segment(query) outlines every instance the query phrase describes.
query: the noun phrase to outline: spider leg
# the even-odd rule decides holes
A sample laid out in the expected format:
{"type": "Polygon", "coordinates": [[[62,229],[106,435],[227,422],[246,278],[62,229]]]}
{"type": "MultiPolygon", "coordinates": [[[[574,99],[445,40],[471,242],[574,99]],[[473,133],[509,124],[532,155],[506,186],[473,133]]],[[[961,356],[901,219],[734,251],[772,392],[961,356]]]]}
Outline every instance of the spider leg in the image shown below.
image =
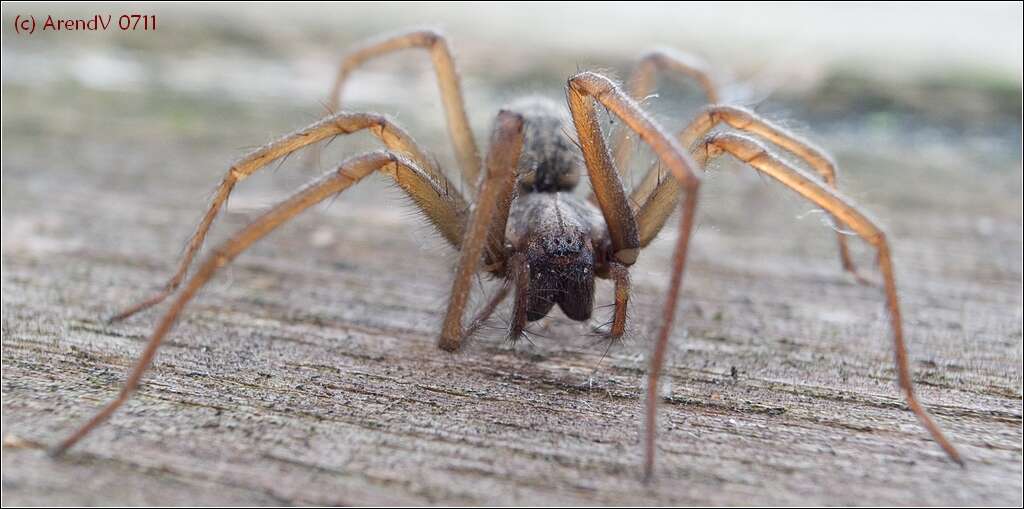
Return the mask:
{"type": "MultiPolygon", "coordinates": [[[[710,65],[698,57],[669,48],[659,48],[648,52],[641,57],[634,68],[627,83],[629,96],[638,102],[643,100],[654,88],[657,71],[667,72],[669,76],[686,77],[695,80],[704,93],[709,104],[719,103],[720,97],[717,86],[711,75],[710,65]]],[[[612,144],[616,166],[620,172],[628,172],[632,150],[632,142],[626,130],[619,130],[612,144]]],[[[683,147],[690,148],[685,143],[683,147]]]]}
{"type": "Polygon", "coordinates": [[[511,289],[510,281],[506,280],[499,289],[483,308],[476,314],[470,324],[465,330],[464,338],[472,337],[483,325],[487,321],[497,308],[507,297],[511,289]]]}
{"type": "Polygon", "coordinates": [[[137,387],[143,375],[151,364],[161,344],[186,305],[215,274],[258,240],[311,206],[340,193],[377,170],[388,175],[418,201],[444,201],[443,193],[430,178],[409,159],[390,151],[377,151],[348,159],[336,170],[325,175],[269,210],[215,249],[199,267],[158,323],[117,397],[98,412],[80,428],[51,450],[54,455],[61,454],[110,417],[129,397],[137,387]]]}
{"type": "Polygon", "coordinates": [[[878,262],[884,281],[884,289],[893,337],[893,345],[899,384],[910,408],[935,441],[942,447],[951,459],[962,466],[963,461],[960,455],[915,396],[908,360],[889,244],[883,231],[856,206],[848,199],[805,172],[788,164],[771,154],[765,146],[752,138],[729,133],[718,133],[705,138],[695,153],[700,163],[705,163],[709,159],[728,153],[759,171],[770,176],[827,211],[878,250],[878,262]]]}
{"type": "Polygon", "coordinates": [[[644,445],[645,461],[644,465],[645,481],[650,481],[653,476],[655,441],[657,430],[657,406],[659,401],[658,384],[665,360],[670,336],[674,323],[679,293],[681,286],[696,210],[696,193],[683,201],[683,211],[676,244],[674,250],[670,283],[662,313],[662,323],[651,358],[648,376],[645,411],[645,426],[644,445]]]}
{"type": "MultiPolygon", "coordinates": [[[[826,184],[834,190],[838,189],[836,178],[836,163],[819,148],[744,108],[725,105],[715,105],[705,108],[679,135],[680,144],[689,149],[699,139],[704,137],[717,125],[724,123],[738,130],[759,136],[801,159],[819,174],[826,184]]],[[[656,166],[652,166],[640,184],[632,191],[631,202],[641,204],[638,213],[641,230],[641,246],[645,246],[655,237],[674,207],[678,194],[678,187],[668,179],[662,179],[656,166]]],[[[836,232],[842,266],[863,284],[868,281],[857,272],[850,255],[846,235],[842,232],[836,232]]]]}
{"type": "Polygon", "coordinates": [[[513,343],[522,337],[527,323],[529,300],[530,272],[529,264],[524,254],[516,253],[510,258],[510,269],[508,277],[515,287],[515,294],[513,308],[513,312],[508,335],[508,340],[513,343]]]}
{"type": "Polygon", "coordinates": [[[591,97],[617,116],[651,146],[658,158],[670,169],[682,188],[686,190],[681,225],[673,262],[673,272],[664,310],[662,326],[652,356],[648,375],[645,436],[645,478],[650,478],[653,472],[656,407],[657,409],[657,385],[664,361],[685,265],[695,215],[700,179],[694,170],[698,166],[675,139],[669,136],[643,112],[639,105],[604,76],[585,71],[569,79],[569,103],[594,192],[608,226],[616,261],[628,267],[635,261],[640,245],[634,213],[629,205],[602,138],[593,102],[586,100],[591,97]]]}
{"type": "Polygon", "coordinates": [[[331,113],[339,111],[344,87],[352,72],[368,61],[403,49],[414,48],[429,50],[437,78],[450,135],[460,169],[467,188],[475,190],[481,167],[480,156],[466,113],[460,82],[449,46],[444,36],[434,30],[418,30],[414,31],[387,35],[367,41],[347,53],[342,59],[334,82],[328,97],[328,108],[331,113]]]}
{"type": "Polygon", "coordinates": [[[485,178],[481,180],[477,201],[468,223],[467,233],[462,242],[459,265],[453,283],[448,307],[439,341],[440,348],[449,351],[455,351],[460,347],[464,334],[462,323],[473,277],[480,265],[482,254],[487,253],[486,260],[489,267],[504,262],[504,234],[515,185],[517,164],[522,151],[523,135],[523,119],[521,115],[504,110],[498,114],[487,159],[485,178]]]}
{"type": "Polygon", "coordinates": [[[625,331],[628,301],[631,287],[628,268],[620,263],[612,262],[609,270],[611,278],[614,282],[614,290],[615,298],[612,324],[607,336],[613,339],[621,338],[625,331]]]}
{"type": "Polygon", "coordinates": [[[222,180],[205,214],[187,244],[176,271],[157,293],[110,318],[111,322],[121,320],[161,302],[177,289],[187,274],[190,265],[200,248],[214,221],[227,201],[236,184],[270,163],[312,143],[337,136],[367,130],[379,139],[389,149],[407,156],[444,191],[445,200],[452,203],[442,207],[431,207],[426,213],[449,243],[456,247],[461,240],[464,223],[463,213],[468,207],[463,198],[407,133],[384,116],[364,113],[338,113],[279,139],[251,153],[232,165],[222,180]]]}

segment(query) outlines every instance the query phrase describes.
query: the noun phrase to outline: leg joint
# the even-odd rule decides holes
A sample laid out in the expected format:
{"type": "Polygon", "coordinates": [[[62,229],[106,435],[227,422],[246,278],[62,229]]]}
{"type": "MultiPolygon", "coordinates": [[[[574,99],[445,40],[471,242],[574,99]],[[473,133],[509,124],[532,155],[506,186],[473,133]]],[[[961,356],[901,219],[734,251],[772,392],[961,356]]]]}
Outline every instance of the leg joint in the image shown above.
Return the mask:
{"type": "Polygon", "coordinates": [[[714,123],[724,122],[737,129],[744,129],[750,126],[754,121],[753,115],[747,110],[736,106],[720,104],[707,106],[705,110],[714,123]]]}
{"type": "Polygon", "coordinates": [[[647,64],[652,65],[658,68],[663,68],[669,60],[669,56],[665,50],[661,48],[656,48],[647,51],[641,55],[640,60],[641,65],[647,64]]]}
{"type": "Polygon", "coordinates": [[[574,91],[599,98],[614,89],[614,84],[607,78],[591,71],[583,71],[571,77],[568,81],[569,85],[574,91]]]}
{"type": "Polygon", "coordinates": [[[248,175],[236,165],[232,165],[225,180],[230,180],[232,184],[240,181],[246,178],[248,175]]]}
{"type": "Polygon", "coordinates": [[[413,41],[418,45],[426,48],[433,47],[439,44],[445,44],[446,40],[443,34],[439,31],[435,29],[423,29],[411,33],[410,36],[413,41]]]}

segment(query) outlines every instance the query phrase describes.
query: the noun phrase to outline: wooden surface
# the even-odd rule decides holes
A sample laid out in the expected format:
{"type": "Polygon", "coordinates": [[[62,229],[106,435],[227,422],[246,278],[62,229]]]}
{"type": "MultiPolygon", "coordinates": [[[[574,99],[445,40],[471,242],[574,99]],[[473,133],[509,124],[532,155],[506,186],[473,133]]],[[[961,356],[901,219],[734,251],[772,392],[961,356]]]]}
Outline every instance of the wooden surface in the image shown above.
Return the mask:
{"type": "MultiPolygon", "coordinates": [[[[3,140],[2,379],[4,504],[738,504],[1008,504],[1022,504],[1021,178],[1018,132],[981,148],[951,136],[904,146],[918,131],[868,139],[804,129],[839,158],[844,188],[884,223],[891,237],[919,396],[967,459],[966,470],[952,464],[914,419],[897,391],[881,291],[857,285],[840,271],[833,235],[814,210],[790,193],[730,163],[718,168],[706,185],[675,333],[661,418],[656,482],[640,484],[640,428],[646,353],[666,286],[673,230],[643,252],[633,272],[635,287],[630,339],[611,348],[560,315],[535,325],[534,343],[504,344],[505,307],[481,337],[456,355],[435,348],[454,258],[392,190],[380,182],[362,184],[269,237],[217,278],[186,311],[136,395],[114,418],[59,461],[26,444],[52,444],[114,396],[163,307],[110,326],[103,318],[161,285],[217,181],[235,156],[313,117],[278,105],[201,101],[189,97],[5,86],[3,140]]],[[[214,235],[219,240],[313,175],[291,160],[283,169],[246,180],[214,235]]],[[[437,116],[409,128],[444,158],[450,154],[437,116]]],[[[859,262],[873,275],[871,252],[855,240],[859,262]]],[[[598,286],[600,304],[611,302],[611,286],[598,286]]]]}

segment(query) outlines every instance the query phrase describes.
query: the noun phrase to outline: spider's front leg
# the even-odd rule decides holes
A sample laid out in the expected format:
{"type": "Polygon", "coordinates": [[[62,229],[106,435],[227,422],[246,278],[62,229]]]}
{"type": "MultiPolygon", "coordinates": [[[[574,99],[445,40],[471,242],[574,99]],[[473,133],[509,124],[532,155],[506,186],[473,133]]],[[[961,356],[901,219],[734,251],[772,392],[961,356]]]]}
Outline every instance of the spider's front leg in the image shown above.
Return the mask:
{"type": "Polygon", "coordinates": [[[489,267],[505,263],[504,237],[516,180],[516,168],[523,146],[523,116],[503,109],[497,118],[486,163],[486,174],[481,182],[475,207],[469,220],[466,237],[462,240],[460,259],[450,295],[449,303],[439,341],[439,347],[448,351],[455,351],[460,347],[465,334],[462,324],[462,320],[468,300],[472,280],[478,269],[486,250],[486,262],[489,267]]]}
{"type": "MultiPolygon", "coordinates": [[[[583,72],[572,77],[568,84],[568,100],[594,193],[608,226],[615,260],[627,268],[635,262],[641,245],[638,233],[644,225],[638,225],[624,192],[617,172],[603,140],[594,102],[598,102],[640,136],[670,170],[685,194],[682,218],[673,260],[672,276],[662,318],[662,325],[650,360],[646,399],[646,418],[644,438],[644,473],[647,480],[653,473],[658,395],[657,385],[664,362],[685,266],[690,238],[693,227],[700,180],[694,169],[700,167],[693,161],[680,144],[645,114],[638,104],[606,77],[592,72],[583,72]]],[[[617,281],[616,295],[618,304],[619,285],[617,281]]]]}

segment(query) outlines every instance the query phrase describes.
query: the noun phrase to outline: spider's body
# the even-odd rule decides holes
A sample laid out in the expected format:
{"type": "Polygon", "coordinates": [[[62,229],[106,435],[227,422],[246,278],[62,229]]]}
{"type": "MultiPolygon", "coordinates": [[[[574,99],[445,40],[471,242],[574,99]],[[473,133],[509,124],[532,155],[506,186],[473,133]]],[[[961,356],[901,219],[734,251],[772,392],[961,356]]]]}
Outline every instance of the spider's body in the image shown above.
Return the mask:
{"type": "Polygon", "coordinates": [[[507,240],[515,253],[524,253],[529,275],[526,321],[535,321],[546,316],[556,303],[570,319],[581,321],[591,318],[594,290],[594,276],[608,274],[607,262],[610,256],[606,230],[596,207],[570,192],[532,193],[520,196],[512,205],[507,240]]]}
{"type": "MultiPolygon", "coordinates": [[[[826,210],[842,227],[869,242],[877,251],[891,324],[899,384],[912,411],[952,459],[961,463],[960,456],[917,400],[913,392],[888,240],[880,228],[837,189],[834,164],[823,152],[747,110],[727,105],[713,105],[701,111],[677,137],[670,136],[647,115],[635,99],[648,96],[659,70],[695,78],[713,104],[719,96],[704,63],[664,49],[642,57],[630,80],[628,93],[600,74],[584,71],[569,78],[566,89],[571,123],[558,103],[530,97],[514,103],[497,115],[486,157],[481,157],[465,110],[458,76],[445,37],[430,30],[407,32],[368,43],[345,56],[329,99],[335,114],[269,144],[231,165],[187,247],[176,272],[160,292],[115,316],[122,319],[178,293],[156,328],[118,397],[54,449],[58,453],[69,448],[107,418],[130,397],[183,308],[216,273],[255,242],[306,209],[340,193],[375,172],[393,179],[460,255],[438,346],[452,352],[514,291],[510,337],[518,337],[526,323],[546,316],[556,305],[572,320],[587,320],[593,312],[594,277],[614,280],[615,303],[608,337],[617,338],[624,333],[630,289],[628,270],[642,250],[657,236],[673,211],[682,208],[669,286],[660,328],[650,359],[646,390],[645,473],[650,476],[654,464],[658,379],[665,360],[695,216],[701,174],[710,159],[728,153],[826,210]],[[458,165],[470,194],[458,192],[427,151],[399,126],[380,114],[339,111],[341,93],[351,73],[366,61],[405,48],[427,49],[432,57],[458,165]],[[186,275],[211,226],[237,184],[270,163],[306,146],[359,131],[369,131],[387,148],[353,157],[274,207],[216,248],[187,281],[186,275]],[[608,150],[597,114],[598,103],[652,149],[659,162],[628,194],[619,176],[632,154],[624,131],[608,150]],[[462,325],[474,279],[484,269],[505,282],[467,328],[462,325]],[[815,170],[816,175],[789,163],[752,136],[765,139],[815,170]],[[586,200],[572,192],[585,175],[593,194],[586,200]],[[744,133],[712,132],[721,123],[744,133]]],[[[842,232],[837,235],[843,268],[856,275],[842,232]]]]}
{"type": "MultiPolygon", "coordinates": [[[[529,322],[539,320],[548,314],[556,304],[571,319],[581,321],[591,318],[593,306],[595,274],[608,278],[608,262],[611,256],[607,227],[598,208],[575,193],[581,171],[585,170],[582,154],[566,133],[572,132],[572,126],[560,105],[544,98],[529,97],[512,104],[509,109],[520,113],[523,118],[523,149],[516,170],[518,195],[511,205],[505,245],[515,253],[523,253],[529,274],[527,295],[516,304],[525,306],[525,319],[529,322]]],[[[520,333],[522,324],[513,323],[512,340],[520,333]]]]}

